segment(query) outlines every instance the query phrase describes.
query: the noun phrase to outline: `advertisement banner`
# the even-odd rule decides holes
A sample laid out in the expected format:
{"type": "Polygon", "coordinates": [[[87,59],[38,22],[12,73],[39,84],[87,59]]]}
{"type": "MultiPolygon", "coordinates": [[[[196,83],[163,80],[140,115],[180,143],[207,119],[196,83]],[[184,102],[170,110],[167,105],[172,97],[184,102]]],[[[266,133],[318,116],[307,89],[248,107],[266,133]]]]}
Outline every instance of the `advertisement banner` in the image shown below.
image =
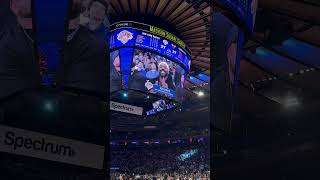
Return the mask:
{"type": "Polygon", "coordinates": [[[111,110],[127,113],[139,115],[142,115],[143,111],[143,108],[135,106],[125,104],[116,102],[110,101],[110,110],[111,110]]]}
{"type": "Polygon", "coordinates": [[[4,152],[19,155],[31,157],[65,163],[70,164],[97,169],[103,169],[104,154],[105,148],[102,146],[97,145],[60,137],[39,133],[21,129],[0,125],[0,152],[4,152]]]}

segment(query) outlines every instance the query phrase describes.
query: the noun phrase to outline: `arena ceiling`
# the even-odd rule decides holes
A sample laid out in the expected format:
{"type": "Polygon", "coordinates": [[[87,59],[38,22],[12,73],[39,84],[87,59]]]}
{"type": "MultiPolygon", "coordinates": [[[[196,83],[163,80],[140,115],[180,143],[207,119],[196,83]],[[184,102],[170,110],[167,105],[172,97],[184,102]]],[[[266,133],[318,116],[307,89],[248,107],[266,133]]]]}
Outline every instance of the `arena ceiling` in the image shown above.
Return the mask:
{"type": "MultiPolygon", "coordinates": [[[[191,51],[192,55],[191,75],[197,75],[199,72],[210,76],[210,43],[209,30],[211,19],[210,12],[211,8],[208,0],[111,0],[110,17],[111,24],[112,23],[123,20],[132,20],[153,25],[171,32],[184,41],[191,51]]],[[[134,127],[155,126],[158,128],[168,128],[168,126],[176,126],[171,124],[179,122],[177,115],[172,115],[173,112],[168,112],[168,115],[163,114],[150,119],[162,119],[161,123],[148,124],[148,122],[156,122],[144,117],[130,117],[117,113],[113,114],[113,119],[118,119],[111,122],[112,127],[119,130],[126,130],[130,126],[132,130],[137,129],[134,127]],[[130,119],[129,122],[124,119],[130,119]]],[[[200,91],[201,90],[209,94],[209,86],[207,82],[206,85],[201,87],[193,83],[187,78],[186,85],[187,91],[185,96],[189,99],[185,102],[192,103],[194,99],[198,98],[194,92],[200,91]]],[[[185,104],[190,115],[194,111],[209,111],[207,101],[206,108],[202,105],[197,105],[190,108],[185,104]]]]}
{"type": "Polygon", "coordinates": [[[113,20],[134,19],[138,21],[142,19],[153,24],[152,25],[158,26],[174,33],[184,41],[190,49],[192,54],[192,69],[198,72],[202,71],[209,75],[210,73],[210,45],[209,30],[211,19],[209,1],[203,0],[111,0],[110,19],[113,20]]]}
{"type": "MultiPolygon", "coordinates": [[[[244,157],[243,162],[251,163],[254,167],[258,162],[265,161],[261,157],[274,162],[284,163],[283,168],[289,167],[284,164],[289,162],[283,159],[297,155],[304,156],[309,152],[319,150],[319,143],[314,142],[319,136],[318,128],[319,124],[320,86],[317,82],[320,77],[320,14],[320,2],[316,0],[259,0],[255,28],[253,34],[247,36],[243,57],[241,61],[240,74],[240,85],[238,95],[238,102],[239,112],[238,116],[241,120],[241,125],[237,125],[237,132],[234,132],[237,140],[246,140],[243,143],[249,150],[243,153],[244,157]],[[307,150],[295,151],[306,143],[312,144],[307,150]],[[268,153],[261,155],[268,148],[272,149],[277,154],[268,153]]],[[[220,11],[226,10],[216,2],[215,10],[220,11]]],[[[246,167],[242,164],[238,164],[234,166],[240,171],[246,172],[241,167],[246,167]]],[[[297,164],[295,161],[291,164],[297,164]]]]}
{"type": "MultiPolygon", "coordinates": [[[[313,81],[320,77],[319,69],[320,65],[319,60],[320,56],[319,52],[320,44],[320,17],[319,15],[320,5],[319,1],[309,0],[259,0],[254,32],[251,34],[247,34],[243,57],[241,61],[240,70],[240,79],[239,106],[242,112],[256,112],[257,114],[275,112],[274,109],[280,109],[275,104],[281,107],[286,105],[285,96],[291,96],[299,99],[299,105],[305,109],[316,108],[314,104],[319,97],[320,86],[313,81]],[[248,100],[252,101],[254,103],[247,103],[248,100]]],[[[214,11],[228,11],[217,1],[214,2],[214,11]]]]}
{"type": "MultiPolygon", "coordinates": [[[[268,0],[260,0],[255,29],[254,33],[249,37],[245,48],[245,52],[241,64],[241,71],[240,76],[242,88],[246,87],[258,97],[263,98],[273,104],[278,104],[283,107],[287,104],[285,97],[290,96],[297,99],[297,105],[307,111],[315,112],[320,95],[320,85],[314,81],[320,77],[319,69],[320,65],[319,61],[320,55],[320,18],[319,13],[320,7],[320,3],[315,1],[300,0],[286,0],[282,1],[268,0]]],[[[260,106],[241,106],[246,109],[247,113],[250,108],[255,109],[257,113],[275,112],[271,107],[270,112],[263,102],[260,106]]]]}

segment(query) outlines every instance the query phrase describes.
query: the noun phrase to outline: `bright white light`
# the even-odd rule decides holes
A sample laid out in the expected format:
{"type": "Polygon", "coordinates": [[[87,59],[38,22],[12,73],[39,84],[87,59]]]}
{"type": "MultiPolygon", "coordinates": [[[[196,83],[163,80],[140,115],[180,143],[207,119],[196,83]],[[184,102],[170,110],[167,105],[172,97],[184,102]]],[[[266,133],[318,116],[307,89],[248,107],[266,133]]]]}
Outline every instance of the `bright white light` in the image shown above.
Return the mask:
{"type": "Polygon", "coordinates": [[[123,93],[123,97],[128,97],[128,94],[127,93],[123,93]]]}
{"type": "Polygon", "coordinates": [[[204,92],[200,91],[198,93],[199,98],[200,97],[204,96],[204,92]]]}
{"type": "Polygon", "coordinates": [[[225,150],[223,150],[223,154],[226,155],[227,153],[227,151],[225,150]]]}

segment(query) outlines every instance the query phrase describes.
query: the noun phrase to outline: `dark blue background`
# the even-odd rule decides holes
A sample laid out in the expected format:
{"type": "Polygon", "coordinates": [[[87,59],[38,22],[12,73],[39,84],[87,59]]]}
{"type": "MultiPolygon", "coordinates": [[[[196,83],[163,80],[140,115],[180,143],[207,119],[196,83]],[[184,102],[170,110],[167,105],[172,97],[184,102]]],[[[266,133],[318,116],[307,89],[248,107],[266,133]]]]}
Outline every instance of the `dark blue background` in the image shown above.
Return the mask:
{"type": "Polygon", "coordinates": [[[67,17],[68,5],[68,0],[59,0],[59,2],[50,0],[34,0],[34,17],[36,29],[35,28],[36,34],[36,42],[39,50],[44,53],[48,60],[47,65],[48,72],[43,76],[42,81],[43,85],[52,85],[55,80],[55,76],[60,60],[60,51],[63,46],[65,38],[65,21],[67,17]]]}

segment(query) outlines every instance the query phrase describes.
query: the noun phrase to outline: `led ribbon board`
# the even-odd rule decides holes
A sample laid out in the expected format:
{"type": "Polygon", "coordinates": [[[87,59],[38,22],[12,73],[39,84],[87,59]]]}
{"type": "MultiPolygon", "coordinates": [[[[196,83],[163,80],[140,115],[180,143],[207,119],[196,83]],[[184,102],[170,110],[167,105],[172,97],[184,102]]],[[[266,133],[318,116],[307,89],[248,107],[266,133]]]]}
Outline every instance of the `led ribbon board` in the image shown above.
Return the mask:
{"type": "Polygon", "coordinates": [[[188,71],[190,70],[191,60],[191,52],[183,41],[174,35],[168,32],[157,27],[141,23],[130,21],[122,21],[111,25],[110,28],[111,29],[110,46],[111,51],[116,48],[123,47],[130,47],[134,48],[145,49],[155,53],[163,55],[165,57],[178,63],[188,71]]]}

